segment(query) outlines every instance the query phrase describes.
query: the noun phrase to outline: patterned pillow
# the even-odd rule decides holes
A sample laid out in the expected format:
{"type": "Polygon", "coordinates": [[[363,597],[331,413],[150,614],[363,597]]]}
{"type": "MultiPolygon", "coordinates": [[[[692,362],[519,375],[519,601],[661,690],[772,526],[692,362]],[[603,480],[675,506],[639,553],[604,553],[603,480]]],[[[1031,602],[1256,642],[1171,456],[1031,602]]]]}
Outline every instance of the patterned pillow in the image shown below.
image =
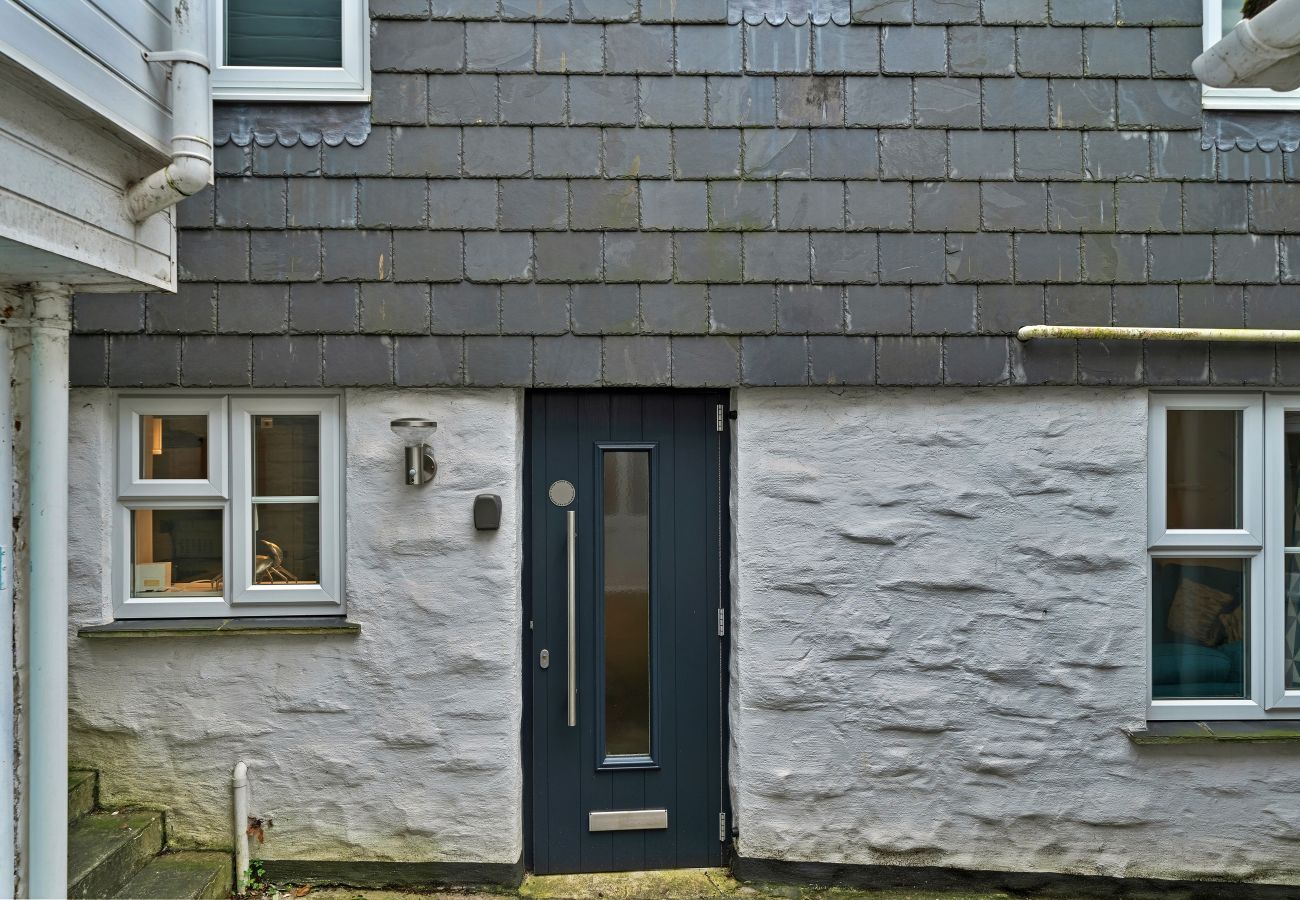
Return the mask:
{"type": "Polygon", "coordinates": [[[1220,617],[1235,601],[1233,596],[1200,583],[1183,578],[1180,582],[1168,612],[1167,627],[1169,631],[1208,647],[1218,646],[1224,639],[1224,624],[1220,617]]]}

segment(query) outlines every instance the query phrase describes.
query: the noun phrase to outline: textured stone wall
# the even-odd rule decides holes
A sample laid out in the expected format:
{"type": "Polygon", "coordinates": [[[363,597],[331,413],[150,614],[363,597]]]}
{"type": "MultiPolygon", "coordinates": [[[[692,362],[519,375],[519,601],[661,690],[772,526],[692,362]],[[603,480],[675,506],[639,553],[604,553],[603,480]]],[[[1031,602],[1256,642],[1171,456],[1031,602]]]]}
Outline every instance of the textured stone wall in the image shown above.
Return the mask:
{"type": "MultiPolygon", "coordinates": [[[[103,801],[111,805],[166,805],[171,838],[182,845],[230,845],[230,770],[239,759],[250,764],[254,795],[252,811],[276,822],[256,856],[278,859],[517,862],[522,850],[520,727],[521,406],[514,391],[355,390],[347,392],[347,616],[363,626],[359,637],[287,636],[71,640],[71,757],[103,770],[103,801]],[[437,482],[418,490],[403,485],[399,444],[388,429],[390,419],[423,414],[439,420],[437,482]],[[474,531],[471,502],[480,491],[503,495],[503,521],[499,532],[474,531]]],[[[82,390],[72,394],[72,527],[70,601],[74,625],[111,619],[109,573],[113,472],[111,397],[106,391],[82,390]]]]}
{"type": "Polygon", "coordinates": [[[1081,342],[1018,343],[1009,337],[1024,324],[1295,327],[1300,189],[1292,154],[1202,147],[1199,89],[1188,67],[1201,46],[1201,0],[867,0],[802,6],[851,10],[850,24],[727,23],[752,4],[700,0],[372,0],[373,131],[361,147],[229,141],[217,151],[217,186],[180,206],[180,295],[85,296],[77,303],[73,378],[82,385],[561,385],[1300,384],[1300,354],[1293,348],[1081,342]]]}
{"type": "Polygon", "coordinates": [[[762,858],[1164,876],[1208,874],[1296,879],[1300,807],[1292,752],[1268,747],[1138,747],[1120,729],[1145,723],[1145,391],[1042,388],[1018,393],[987,389],[887,391],[741,390],[738,395],[732,783],[741,855],[762,858]]]}

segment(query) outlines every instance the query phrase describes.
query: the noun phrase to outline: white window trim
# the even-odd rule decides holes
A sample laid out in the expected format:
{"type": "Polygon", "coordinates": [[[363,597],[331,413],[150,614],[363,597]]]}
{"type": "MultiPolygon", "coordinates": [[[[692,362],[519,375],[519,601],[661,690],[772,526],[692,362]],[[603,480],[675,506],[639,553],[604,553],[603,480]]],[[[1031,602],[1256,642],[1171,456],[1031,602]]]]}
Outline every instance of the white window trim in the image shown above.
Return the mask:
{"type": "MultiPolygon", "coordinates": [[[[1220,88],[1202,85],[1202,106],[1206,109],[1237,110],[1300,110],[1300,90],[1288,92],[1277,92],[1267,88],[1220,88]]],[[[1208,49],[1223,38],[1221,0],[1203,0],[1203,49],[1208,49]]]]}
{"type": "Polygon", "coordinates": [[[164,395],[120,395],[117,399],[118,428],[117,467],[119,482],[112,522],[112,598],[115,619],[344,615],[343,434],[341,403],[339,396],[307,393],[254,396],[213,392],[164,395]],[[320,585],[252,585],[251,474],[252,449],[248,415],[255,414],[320,414],[320,585]],[[138,509],[219,509],[223,511],[223,584],[221,597],[133,596],[131,510],[138,509]],[[189,480],[154,483],[135,479],[140,414],[194,413],[209,411],[209,465],[212,481],[189,480]]]}
{"type": "Polygon", "coordinates": [[[371,80],[369,57],[369,25],[367,0],[342,0],[342,68],[246,67],[225,65],[225,0],[213,0],[210,33],[212,69],[212,94],[214,100],[233,100],[347,102],[361,102],[370,100],[371,80]]]}
{"type": "Polygon", "coordinates": [[[224,498],[226,494],[227,401],[225,397],[188,396],[184,397],[120,397],[118,408],[118,455],[117,496],[132,499],[177,497],[192,498],[224,498]],[[206,479],[145,480],[139,477],[139,462],[142,454],[140,419],[142,415],[203,415],[207,417],[208,471],[206,479]]]}
{"type": "Polygon", "coordinates": [[[1150,398],[1148,485],[1148,585],[1144,603],[1148,714],[1149,720],[1251,720],[1300,718],[1300,692],[1282,692],[1285,640],[1282,628],[1285,581],[1282,566],[1282,498],[1280,488],[1284,464],[1282,424],[1286,410],[1300,410],[1300,394],[1152,394],[1150,398]],[[1154,699],[1151,675],[1154,669],[1152,603],[1153,559],[1186,556],[1248,559],[1249,699],[1154,699]],[[1242,492],[1244,530],[1188,531],[1165,529],[1167,441],[1165,414],[1172,409],[1242,409],[1242,492]]]}
{"type": "Polygon", "coordinates": [[[236,398],[231,401],[232,475],[231,528],[233,548],[229,589],[231,606],[240,610],[255,609],[266,616],[265,609],[274,608],[281,614],[294,614],[303,606],[341,606],[343,602],[340,529],[341,515],[341,471],[338,435],[340,428],[338,398],[305,396],[293,398],[236,398]],[[318,585],[259,585],[253,583],[254,549],[252,479],[253,417],[263,415],[317,415],[320,423],[319,466],[320,577],[318,585]]]}

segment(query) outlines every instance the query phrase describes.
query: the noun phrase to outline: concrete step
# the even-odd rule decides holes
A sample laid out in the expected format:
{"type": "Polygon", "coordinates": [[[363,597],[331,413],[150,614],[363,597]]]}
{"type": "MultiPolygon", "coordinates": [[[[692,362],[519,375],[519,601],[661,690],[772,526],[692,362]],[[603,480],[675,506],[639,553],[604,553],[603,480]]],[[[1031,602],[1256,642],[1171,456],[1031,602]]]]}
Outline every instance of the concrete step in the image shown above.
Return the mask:
{"type": "Polygon", "coordinates": [[[231,854],[219,852],[184,851],[164,854],[154,858],[127,883],[115,896],[135,900],[225,900],[233,892],[233,864],[231,854]]]}
{"type": "Polygon", "coordinates": [[[69,770],[68,781],[68,819],[70,823],[93,811],[95,807],[96,798],[98,773],[93,770],[74,770],[69,770]]]}
{"type": "Polygon", "coordinates": [[[126,810],[115,813],[97,812],[85,815],[69,827],[68,884],[70,898],[104,898],[113,896],[127,884],[163,846],[163,813],[154,811],[126,810]]]}

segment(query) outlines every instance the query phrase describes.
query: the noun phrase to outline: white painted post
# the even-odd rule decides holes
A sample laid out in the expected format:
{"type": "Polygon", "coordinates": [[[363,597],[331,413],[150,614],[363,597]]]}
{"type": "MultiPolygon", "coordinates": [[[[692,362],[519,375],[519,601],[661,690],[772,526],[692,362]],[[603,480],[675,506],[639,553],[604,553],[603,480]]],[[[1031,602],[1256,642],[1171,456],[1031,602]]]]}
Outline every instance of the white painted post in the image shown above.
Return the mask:
{"type": "MultiPolygon", "coordinates": [[[[14,569],[13,510],[14,477],[12,440],[11,349],[9,329],[0,324],[0,724],[0,810],[0,879],[0,894],[17,896],[16,845],[16,830],[12,811],[15,805],[14,696],[15,647],[13,639],[14,609],[13,573],[14,569]]],[[[20,298],[0,288],[0,306],[21,308],[20,298]]]]}
{"type": "Polygon", "coordinates": [[[67,896],[68,654],[68,600],[67,595],[70,288],[62,284],[41,282],[32,285],[30,450],[28,618],[29,622],[29,696],[26,712],[28,719],[29,797],[28,890],[32,898],[61,898],[67,896]]]}

